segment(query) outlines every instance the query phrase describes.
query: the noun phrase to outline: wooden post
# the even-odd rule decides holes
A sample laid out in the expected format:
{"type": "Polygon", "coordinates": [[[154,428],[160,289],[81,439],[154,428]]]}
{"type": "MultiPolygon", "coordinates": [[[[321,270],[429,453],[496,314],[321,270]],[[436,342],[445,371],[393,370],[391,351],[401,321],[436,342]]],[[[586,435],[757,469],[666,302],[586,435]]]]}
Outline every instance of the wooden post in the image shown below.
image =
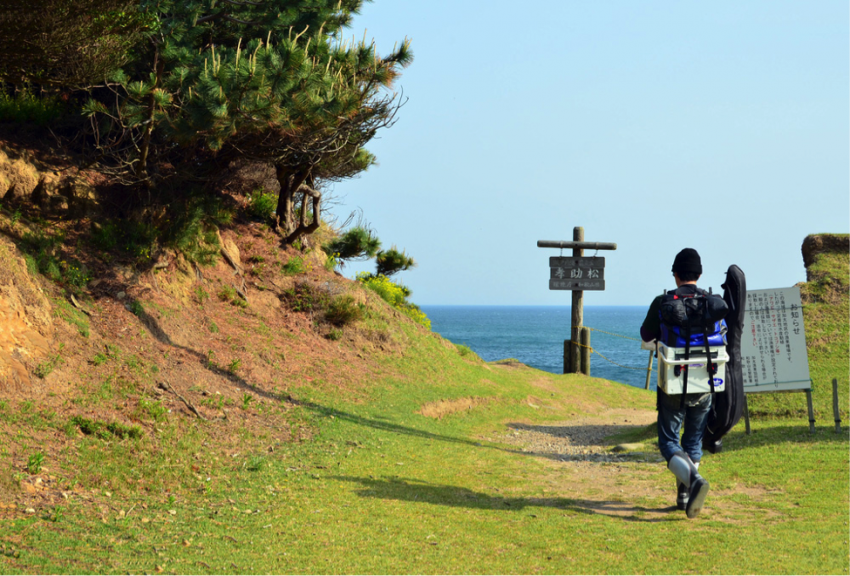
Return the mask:
{"type": "Polygon", "coordinates": [[[750,421],[748,407],[746,396],[746,392],[743,397],[744,401],[744,408],[745,428],[745,432],[748,436],[751,432],[750,421]]]}
{"type": "MultiPolygon", "coordinates": [[[[572,343],[570,355],[572,359],[570,370],[574,373],[580,372],[581,368],[579,359],[581,358],[578,344],[580,337],[579,331],[583,324],[583,291],[579,290],[572,290],[571,315],[571,337],[572,343]]],[[[573,241],[578,242],[584,242],[584,232],[583,227],[574,227],[573,241]]],[[[572,257],[583,257],[583,248],[573,248],[572,253],[572,257]]]]}
{"type": "Polygon", "coordinates": [[[654,352],[650,350],[649,355],[649,359],[648,363],[646,380],[645,387],[646,391],[650,389],[651,376],[653,361],[654,352]]]}
{"type": "Polygon", "coordinates": [[[832,383],[833,393],[833,406],[835,422],[835,432],[840,434],[841,428],[841,423],[839,407],[838,390],[838,384],[837,379],[833,379],[832,383]]]}
{"type": "Polygon", "coordinates": [[[813,410],[812,395],[811,388],[805,391],[807,398],[807,403],[809,418],[809,425],[810,433],[815,433],[815,422],[813,410]]]}
{"type": "Polygon", "coordinates": [[[587,327],[581,327],[580,332],[581,354],[580,372],[590,377],[591,369],[590,371],[591,355],[591,330],[587,327]]]}
{"type": "MultiPolygon", "coordinates": [[[[541,248],[572,249],[572,257],[554,257],[550,257],[550,271],[549,290],[572,290],[571,323],[569,340],[564,340],[564,373],[590,373],[589,359],[583,369],[582,361],[581,340],[584,336],[582,332],[583,324],[583,290],[605,290],[604,271],[604,258],[589,258],[579,262],[578,258],[584,258],[584,250],[617,250],[617,244],[604,242],[584,242],[584,228],[575,226],[572,241],[537,240],[537,247],[541,248]],[[588,272],[587,277],[583,277],[584,271],[588,272]]],[[[589,330],[587,334],[586,352],[589,353],[589,330]]]]}

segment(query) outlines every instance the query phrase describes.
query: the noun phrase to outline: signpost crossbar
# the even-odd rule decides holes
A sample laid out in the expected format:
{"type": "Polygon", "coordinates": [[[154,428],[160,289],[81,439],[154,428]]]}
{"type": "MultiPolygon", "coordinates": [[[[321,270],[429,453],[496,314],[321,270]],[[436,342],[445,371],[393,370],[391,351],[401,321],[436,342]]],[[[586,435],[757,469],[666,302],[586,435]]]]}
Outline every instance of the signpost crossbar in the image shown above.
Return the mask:
{"type": "Polygon", "coordinates": [[[537,243],[537,247],[546,248],[561,248],[600,250],[617,250],[617,243],[595,242],[573,241],[557,241],[539,240],[537,243]]]}

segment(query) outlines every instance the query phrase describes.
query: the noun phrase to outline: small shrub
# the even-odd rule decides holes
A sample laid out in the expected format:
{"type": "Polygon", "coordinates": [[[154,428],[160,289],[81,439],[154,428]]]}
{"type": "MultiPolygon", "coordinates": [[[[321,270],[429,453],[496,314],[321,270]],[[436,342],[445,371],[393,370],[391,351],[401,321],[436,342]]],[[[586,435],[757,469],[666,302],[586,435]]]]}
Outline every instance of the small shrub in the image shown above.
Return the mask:
{"type": "Polygon", "coordinates": [[[72,259],[68,261],[63,260],[59,263],[63,281],[72,287],[77,291],[83,287],[91,280],[91,276],[87,269],[76,260],[72,259]]]}
{"type": "Polygon", "coordinates": [[[195,298],[198,304],[203,305],[205,301],[209,299],[209,294],[202,286],[197,286],[195,289],[195,298]]]}
{"type": "Polygon", "coordinates": [[[88,270],[75,259],[63,259],[61,255],[61,247],[64,241],[64,235],[60,233],[52,235],[40,232],[34,233],[24,233],[20,247],[25,254],[28,269],[33,273],[37,272],[58,283],[62,283],[76,293],[91,279],[88,270]]]}
{"type": "Polygon", "coordinates": [[[218,293],[218,298],[222,301],[228,302],[232,305],[243,308],[247,307],[247,303],[241,298],[233,287],[223,286],[218,293]]]}
{"type": "Polygon", "coordinates": [[[38,474],[41,470],[45,456],[42,452],[37,452],[28,458],[27,467],[27,471],[31,474],[38,474]]]}
{"type": "Polygon", "coordinates": [[[106,428],[106,423],[101,421],[86,418],[77,416],[71,418],[70,422],[79,428],[82,433],[86,435],[92,435],[99,438],[107,438],[108,434],[106,428]]]}
{"type": "Polygon", "coordinates": [[[34,371],[34,375],[41,379],[46,378],[53,370],[55,366],[54,362],[52,360],[48,360],[48,361],[41,363],[36,367],[34,371]]]}
{"type": "Polygon", "coordinates": [[[115,221],[107,221],[102,223],[98,222],[93,222],[90,237],[91,244],[100,250],[107,251],[114,250],[119,244],[121,237],[121,228],[115,221]]]}
{"type": "Polygon", "coordinates": [[[343,332],[341,329],[331,329],[327,335],[326,334],[326,339],[333,341],[337,341],[342,338],[343,332]]]}
{"type": "Polygon", "coordinates": [[[228,371],[233,374],[234,374],[240,369],[241,365],[241,359],[236,359],[232,360],[228,366],[228,371]]]}
{"type": "Polygon", "coordinates": [[[411,293],[408,288],[400,284],[393,282],[385,276],[362,272],[357,275],[357,280],[365,286],[376,293],[384,300],[393,306],[398,307],[406,303],[406,299],[411,293]]]}
{"type": "Polygon", "coordinates": [[[475,356],[474,351],[466,345],[460,344],[456,344],[455,346],[458,352],[461,357],[465,357],[471,355],[475,356]]]}
{"type": "Polygon", "coordinates": [[[287,275],[294,275],[307,273],[310,269],[309,264],[305,262],[303,258],[299,256],[294,256],[287,261],[282,267],[283,273],[287,275]]]}
{"type": "Polygon", "coordinates": [[[361,319],[364,314],[364,306],[355,302],[351,295],[341,295],[334,298],[329,302],[325,311],[325,317],[327,321],[336,326],[342,326],[361,319]]]}
{"type": "Polygon", "coordinates": [[[34,371],[35,376],[42,379],[46,378],[62,360],[61,355],[61,351],[64,347],[64,344],[60,344],[60,352],[54,357],[38,365],[34,371]]]}
{"type": "Polygon", "coordinates": [[[129,305],[131,313],[137,316],[141,316],[144,312],[144,308],[141,302],[137,300],[133,300],[129,305]]]}
{"type": "Polygon", "coordinates": [[[96,366],[100,366],[109,360],[108,356],[98,352],[90,362],[92,364],[96,366]]]}
{"type": "Polygon", "coordinates": [[[253,400],[253,396],[252,395],[248,393],[244,393],[242,397],[242,409],[247,410],[250,404],[253,400]]]}
{"type": "Polygon", "coordinates": [[[263,467],[265,463],[265,458],[261,456],[254,456],[247,461],[245,466],[247,470],[252,471],[260,471],[263,467]]]}
{"type": "Polygon", "coordinates": [[[141,427],[134,425],[129,426],[115,422],[114,422],[107,425],[106,429],[114,436],[123,439],[131,438],[132,439],[137,439],[142,437],[143,433],[141,427]]]}
{"type": "MultiPolygon", "coordinates": [[[[143,434],[141,427],[134,425],[129,426],[116,422],[108,423],[78,416],[75,416],[69,421],[72,426],[78,427],[83,434],[88,435],[92,435],[101,439],[108,439],[111,437],[116,437],[122,439],[130,438],[135,439],[141,438],[143,434]]],[[[66,434],[71,435],[66,428],[66,434]]]]}
{"type": "Polygon", "coordinates": [[[406,315],[419,324],[430,330],[432,324],[423,311],[416,305],[406,300],[411,294],[410,289],[402,285],[389,280],[386,276],[373,274],[362,272],[357,275],[357,280],[365,286],[375,292],[391,305],[406,315]]]}
{"type": "Polygon", "coordinates": [[[142,413],[147,415],[156,421],[160,421],[164,419],[168,411],[169,410],[158,401],[153,401],[142,397],[139,401],[139,409],[142,413]]]}
{"type": "Polygon", "coordinates": [[[299,284],[294,288],[285,290],[284,294],[292,310],[296,312],[308,312],[326,307],[328,303],[328,294],[323,291],[316,291],[307,284],[299,284]]]}
{"type": "Polygon", "coordinates": [[[277,206],[277,198],[275,194],[266,192],[261,188],[250,193],[248,197],[248,203],[247,210],[250,215],[262,221],[269,221],[275,213],[277,206]]]}
{"type": "Polygon", "coordinates": [[[45,518],[50,521],[55,523],[60,522],[65,519],[63,514],[64,508],[60,506],[56,506],[45,518]]]}
{"type": "Polygon", "coordinates": [[[341,264],[339,257],[339,253],[328,253],[324,266],[326,270],[330,272],[334,271],[337,266],[341,264]]]}
{"type": "Polygon", "coordinates": [[[151,254],[155,251],[158,240],[163,232],[154,222],[147,222],[132,218],[128,219],[99,221],[92,222],[89,239],[92,245],[101,250],[107,252],[118,250],[135,258],[143,260],[150,259],[151,254]]]}
{"type": "Polygon", "coordinates": [[[262,263],[253,265],[249,271],[250,274],[255,277],[261,277],[265,274],[266,270],[266,265],[262,263]]]}

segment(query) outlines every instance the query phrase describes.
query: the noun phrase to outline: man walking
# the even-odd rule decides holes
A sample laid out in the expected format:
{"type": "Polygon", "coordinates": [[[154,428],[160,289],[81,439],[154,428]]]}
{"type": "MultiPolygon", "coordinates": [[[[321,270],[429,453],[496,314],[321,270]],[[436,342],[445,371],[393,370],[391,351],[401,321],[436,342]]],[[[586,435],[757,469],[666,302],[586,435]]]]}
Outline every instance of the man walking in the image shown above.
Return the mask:
{"type": "MultiPolygon", "coordinates": [[[[698,473],[702,452],[702,440],[711,406],[711,395],[707,393],[684,394],[669,395],[659,388],[657,400],[658,418],[657,423],[659,448],[678,482],[677,507],[681,510],[685,510],[688,518],[695,518],[701,510],[709,489],[709,482],[698,473]],[[680,445],[679,438],[684,426],[680,445]]],[[[676,255],[672,268],[677,288],[674,293],[681,298],[705,293],[696,286],[702,272],[701,260],[697,251],[691,248],[685,248],[676,255]]],[[[661,335],[660,307],[663,296],[658,296],[652,303],[640,331],[643,342],[656,341],[661,335]]]]}

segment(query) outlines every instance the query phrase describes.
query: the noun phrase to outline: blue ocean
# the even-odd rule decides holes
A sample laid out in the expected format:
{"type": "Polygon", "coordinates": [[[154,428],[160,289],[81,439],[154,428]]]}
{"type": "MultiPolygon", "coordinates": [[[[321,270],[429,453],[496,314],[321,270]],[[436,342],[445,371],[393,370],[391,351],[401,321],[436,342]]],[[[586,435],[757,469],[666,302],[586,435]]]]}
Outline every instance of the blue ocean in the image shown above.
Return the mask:
{"type": "MultiPolygon", "coordinates": [[[[563,373],[563,343],[570,335],[571,310],[569,306],[421,306],[432,322],[432,329],[453,343],[466,345],[486,361],[514,358],[537,369],[559,374],[563,373]]],[[[624,306],[589,306],[584,308],[584,325],[596,329],[591,332],[591,347],[598,352],[591,355],[591,375],[644,388],[649,352],[640,348],[639,328],[646,314],[646,307],[624,306]]],[[[654,369],[650,388],[655,389],[656,373],[654,369]]]]}

